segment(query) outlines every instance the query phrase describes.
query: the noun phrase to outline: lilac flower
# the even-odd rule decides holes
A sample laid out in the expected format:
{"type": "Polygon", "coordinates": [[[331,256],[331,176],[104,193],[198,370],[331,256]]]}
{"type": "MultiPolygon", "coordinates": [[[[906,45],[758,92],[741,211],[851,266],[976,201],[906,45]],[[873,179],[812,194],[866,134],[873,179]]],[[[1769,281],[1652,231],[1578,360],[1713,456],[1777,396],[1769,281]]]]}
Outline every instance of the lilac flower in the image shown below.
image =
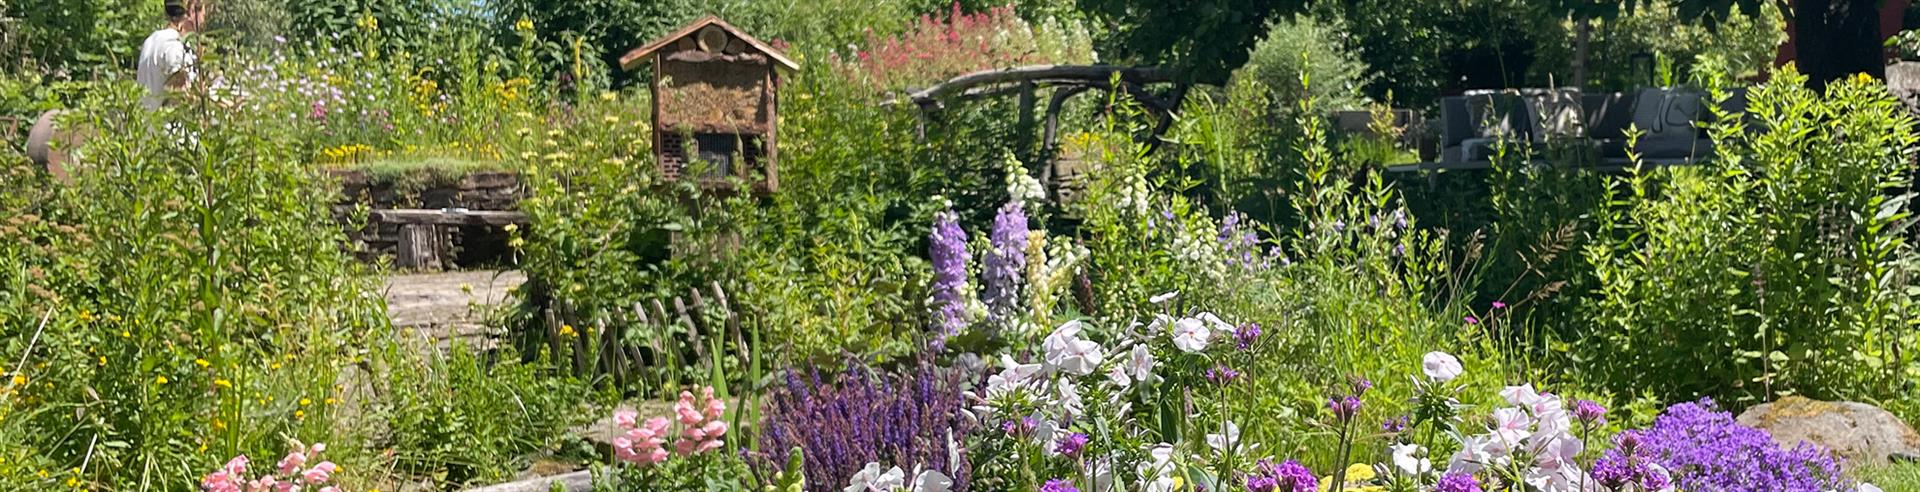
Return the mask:
{"type": "Polygon", "coordinates": [[[929,255],[934,271],[932,307],[936,310],[939,322],[935,345],[942,346],[946,337],[957,333],[967,325],[966,312],[966,294],[969,290],[967,266],[972,260],[966,246],[968,236],[960,227],[956,216],[951,210],[935,214],[933,230],[930,235],[929,255]]]}
{"type": "Polygon", "coordinates": [[[1089,438],[1087,434],[1075,432],[1061,438],[1056,443],[1055,451],[1063,455],[1073,458],[1078,458],[1088,444],[1089,438]]]}
{"type": "Polygon", "coordinates": [[[1405,209],[1396,209],[1393,215],[1394,217],[1394,224],[1396,228],[1404,230],[1408,227],[1408,223],[1406,217],[1405,209]]]}
{"type": "Polygon", "coordinates": [[[1409,424],[1409,416],[1401,416],[1386,420],[1382,423],[1381,427],[1382,433],[1393,434],[1397,434],[1405,431],[1409,424]]]}
{"type": "Polygon", "coordinates": [[[1028,236],[1028,220],[1019,202],[1005,204],[995,217],[990,237],[991,251],[985,256],[982,274],[984,286],[983,300],[993,315],[999,317],[1011,316],[1019,307],[1018,296],[1020,285],[1025,273],[1028,236]]]}
{"type": "Polygon", "coordinates": [[[1240,373],[1228,366],[1221,364],[1209,369],[1206,373],[1206,378],[1210,381],[1218,385],[1225,386],[1230,384],[1239,378],[1240,373]]]}
{"type": "Polygon", "coordinates": [[[1696,403],[1682,403],[1668,408],[1643,433],[1622,434],[1619,447],[1644,447],[1648,456],[1665,469],[1673,472],[1672,484],[1683,490],[1710,490],[1724,492],[1819,492],[1829,490],[1851,490],[1852,484],[1842,474],[1841,463],[1821,448],[1804,443],[1790,449],[1783,449],[1764,431],[1738,424],[1729,413],[1720,411],[1709,398],[1696,403]]]}
{"type": "Polygon", "coordinates": [[[1261,459],[1246,479],[1246,489],[1250,492],[1317,492],[1318,480],[1312,471],[1294,460],[1288,460],[1277,465],[1266,459],[1261,459]]]}
{"type": "Polygon", "coordinates": [[[1435,488],[1435,492],[1482,492],[1479,482],[1470,473],[1451,472],[1442,476],[1435,488]]]}
{"type": "Polygon", "coordinates": [[[1040,488],[1040,492],[1080,492],[1070,481],[1061,479],[1050,479],[1040,488]]]}
{"type": "Polygon", "coordinates": [[[1606,409],[1594,401],[1581,399],[1576,402],[1574,410],[1574,415],[1579,421],[1590,424],[1602,422],[1606,413],[1606,409]]]}
{"type": "Polygon", "coordinates": [[[1237,328],[1234,333],[1237,349],[1243,351],[1250,349],[1256,343],[1262,332],[1260,325],[1257,323],[1248,323],[1237,328]]]}
{"type": "Polygon", "coordinates": [[[1630,485],[1646,490],[1662,490],[1670,483],[1664,470],[1656,465],[1645,448],[1638,445],[1640,432],[1631,430],[1623,432],[1615,437],[1616,446],[1608,451],[1594,463],[1590,476],[1598,483],[1609,490],[1620,490],[1630,485]]]}

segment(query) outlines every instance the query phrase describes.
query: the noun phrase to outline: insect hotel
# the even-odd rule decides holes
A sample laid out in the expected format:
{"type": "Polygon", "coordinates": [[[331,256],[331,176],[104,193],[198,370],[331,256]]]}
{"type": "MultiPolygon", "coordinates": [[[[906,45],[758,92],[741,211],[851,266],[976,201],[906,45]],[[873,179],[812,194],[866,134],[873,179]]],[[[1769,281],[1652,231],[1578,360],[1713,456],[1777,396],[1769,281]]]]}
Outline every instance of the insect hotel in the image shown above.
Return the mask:
{"type": "Polygon", "coordinates": [[[690,176],[710,190],[732,191],[732,177],[746,179],[758,194],[772,192],[777,188],[776,149],[778,69],[797,70],[799,65],[774,48],[714,16],[707,16],[621,56],[621,68],[630,71],[652,60],[653,147],[657,161],[669,180],[690,176]]]}

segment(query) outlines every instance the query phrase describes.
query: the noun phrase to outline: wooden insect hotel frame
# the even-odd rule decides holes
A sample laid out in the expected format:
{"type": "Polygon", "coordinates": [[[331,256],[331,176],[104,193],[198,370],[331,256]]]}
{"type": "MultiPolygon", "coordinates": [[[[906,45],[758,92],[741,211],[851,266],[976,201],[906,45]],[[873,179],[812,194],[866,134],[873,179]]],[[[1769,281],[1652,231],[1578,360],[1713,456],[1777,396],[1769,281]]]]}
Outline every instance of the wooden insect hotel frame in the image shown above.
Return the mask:
{"type": "Polygon", "coordinates": [[[776,145],[779,69],[798,70],[798,65],[778,50],[714,16],[707,16],[621,56],[621,68],[630,71],[652,60],[653,145],[656,158],[667,179],[693,178],[709,189],[731,191],[733,178],[749,179],[755,192],[768,193],[777,189],[776,145]]]}

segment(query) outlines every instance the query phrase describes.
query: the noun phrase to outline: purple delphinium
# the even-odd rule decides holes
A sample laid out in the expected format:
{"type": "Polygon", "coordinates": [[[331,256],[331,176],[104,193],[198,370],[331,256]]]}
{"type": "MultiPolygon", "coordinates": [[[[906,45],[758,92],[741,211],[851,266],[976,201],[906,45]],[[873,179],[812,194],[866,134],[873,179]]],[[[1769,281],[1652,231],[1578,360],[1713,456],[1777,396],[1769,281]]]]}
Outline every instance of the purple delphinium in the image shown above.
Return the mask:
{"type": "Polygon", "coordinates": [[[809,492],[835,492],[868,463],[894,463],[906,469],[920,468],[940,471],[954,480],[953,491],[966,491],[972,479],[966,450],[949,448],[949,443],[964,443],[972,430],[963,393],[965,372],[923,364],[904,373],[886,374],[854,363],[840,378],[823,377],[816,371],[788,371],[785,386],[774,388],[763,405],[758,452],[749,453],[751,464],[769,476],[783,469],[791,452],[797,448],[803,453],[809,492]]]}
{"type": "Polygon", "coordinates": [[[1236,342],[1236,349],[1243,351],[1248,350],[1255,344],[1262,333],[1261,326],[1257,323],[1248,323],[1235,329],[1233,334],[1236,342]]]}
{"type": "Polygon", "coordinates": [[[1842,475],[1841,463],[1823,449],[1804,443],[1790,449],[1781,448],[1766,432],[1737,423],[1729,413],[1722,411],[1708,398],[1696,403],[1684,403],[1668,407],[1649,428],[1630,437],[1623,433],[1620,448],[1631,444],[1637,449],[1644,446],[1647,456],[1674,474],[1671,481],[1682,490],[1710,490],[1722,492],[1817,492],[1831,490],[1852,490],[1852,483],[1842,475]]]}
{"type": "Polygon", "coordinates": [[[1089,440],[1089,436],[1083,433],[1075,432],[1061,438],[1056,443],[1055,451],[1071,458],[1078,458],[1087,445],[1089,440]]]}
{"type": "Polygon", "coordinates": [[[1239,378],[1240,373],[1228,366],[1221,364],[1209,369],[1206,373],[1206,378],[1210,381],[1218,385],[1225,386],[1230,384],[1239,378]]]}
{"type": "Polygon", "coordinates": [[[934,280],[931,287],[933,308],[937,313],[938,323],[934,344],[936,349],[944,346],[945,338],[957,333],[967,325],[966,312],[966,294],[969,290],[967,269],[972,257],[967,249],[967,235],[959,225],[957,215],[950,211],[935,213],[933,230],[930,235],[929,255],[934,274],[934,280]]]}
{"type": "Polygon", "coordinates": [[[1050,479],[1040,488],[1040,492],[1080,492],[1070,481],[1062,479],[1050,479]]]}
{"type": "Polygon", "coordinates": [[[1482,492],[1480,485],[1476,478],[1469,473],[1453,472],[1449,472],[1442,476],[1436,486],[1435,492],[1482,492]]]}
{"type": "Polygon", "coordinates": [[[1018,295],[1021,282],[1024,278],[1028,240],[1028,220],[1021,205],[1016,202],[1002,206],[994,220],[990,237],[991,251],[985,256],[982,273],[984,288],[982,299],[994,316],[999,317],[1009,316],[1018,310],[1018,295]]]}
{"type": "Polygon", "coordinates": [[[1217,240],[1221,247],[1225,261],[1230,266],[1238,266],[1247,271],[1255,271],[1270,267],[1271,263],[1265,258],[1261,258],[1258,234],[1246,228],[1243,223],[1249,220],[1244,214],[1236,212],[1226,215],[1222,220],[1217,240]]]}

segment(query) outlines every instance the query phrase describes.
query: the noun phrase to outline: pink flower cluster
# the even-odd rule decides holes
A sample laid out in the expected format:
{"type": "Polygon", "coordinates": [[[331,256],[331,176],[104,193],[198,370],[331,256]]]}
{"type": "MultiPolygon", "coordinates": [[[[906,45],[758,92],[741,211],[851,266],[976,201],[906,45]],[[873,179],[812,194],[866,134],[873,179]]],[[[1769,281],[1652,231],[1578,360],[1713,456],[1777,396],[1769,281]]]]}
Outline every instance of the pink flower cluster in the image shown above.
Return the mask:
{"type": "Polygon", "coordinates": [[[674,443],[676,453],[684,456],[708,452],[720,448],[724,444],[722,438],[728,430],[728,424],[720,419],[726,408],[725,402],[714,397],[714,390],[710,387],[703,387],[701,396],[697,405],[691,392],[683,391],[678,402],[674,406],[677,420],[682,427],[681,438],[674,443]]]}
{"type": "Polygon", "coordinates": [[[692,392],[683,391],[674,406],[675,418],[656,417],[640,422],[634,410],[619,410],[614,413],[614,422],[625,432],[611,441],[617,460],[647,467],[664,462],[670,455],[664,446],[670,434],[669,427],[677,420],[680,427],[679,437],[673,442],[674,452],[682,456],[705,453],[724,446],[723,438],[728,429],[727,423],[720,420],[726,409],[724,401],[715,397],[713,388],[701,388],[701,396],[697,400],[692,392]]]}
{"type": "Polygon", "coordinates": [[[277,474],[270,473],[251,480],[247,480],[249,459],[244,455],[236,456],[219,470],[205,476],[201,483],[202,490],[209,492],[298,492],[318,486],[317,492],[341,492],[337,486],[323,486],[337,470],[337,466],[329,461],[322,461],[310,468],[305,466],[311,457],[316,457],[326,449],[324,443],[315,443],[310,448],[295,441],[291,452],[276,464],[277,474]],[[279,476],[286,476],[284,481],[279,476]]]}

